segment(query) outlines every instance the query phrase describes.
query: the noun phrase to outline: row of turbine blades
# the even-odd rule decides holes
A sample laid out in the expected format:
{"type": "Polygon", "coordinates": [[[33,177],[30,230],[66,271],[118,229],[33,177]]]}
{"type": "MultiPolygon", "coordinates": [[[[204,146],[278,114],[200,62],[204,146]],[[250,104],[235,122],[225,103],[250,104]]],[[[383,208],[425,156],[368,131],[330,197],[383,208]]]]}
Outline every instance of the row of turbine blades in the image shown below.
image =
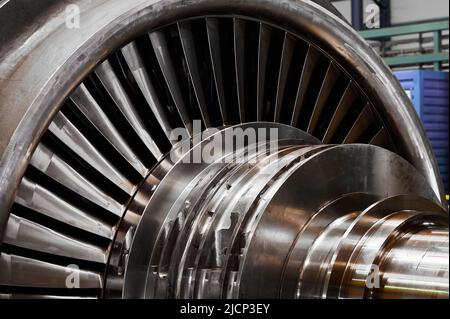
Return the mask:
{"type": "Polygon", "coordinates": [[[201,120],[204,128],[256,121],[279,122],[298,127],[327,143],[370,143],[390,148],[388,134],[374,108],[354,80],[334,61],[313,44],[292,33],[259,21],[225,16],[200,18],[178,22],[139,37],[117,51],[100,64],[72,93],[54,119],[33,155],[19,188],[9,219],[0,257],[0,297],[101,297],[104,284],[104,273],[115,232],[131,198],[150,171],[167,153],[176,141],[169,140],[173,128],[184,128],[191,136],[193,120],[201,120]],[[73,265],[81,283],[75,289],[67,289],[68,265],[73,265]]]}

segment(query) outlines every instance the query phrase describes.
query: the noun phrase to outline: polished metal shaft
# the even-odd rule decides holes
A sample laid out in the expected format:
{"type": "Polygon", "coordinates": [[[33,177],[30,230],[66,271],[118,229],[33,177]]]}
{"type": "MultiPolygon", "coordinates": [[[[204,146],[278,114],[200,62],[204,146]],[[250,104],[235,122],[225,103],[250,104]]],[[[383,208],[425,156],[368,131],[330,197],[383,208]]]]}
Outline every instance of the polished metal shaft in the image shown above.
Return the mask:
{"type": "Polygon", "coordinates": [[[158,186],[147,204],[131,245],[125,277],[124,297],[143,298],[444,298],[448,298],[448,216],[444,208],[437,204],[433,191],[421,175],[399,156],[381,148],[367,145],[322,145],[302,131],[277,124],[259,123],[242,125],[244,129],[278,128],[280,135],[276,141],[264,136],[254,143],[216,153],[210,162],[186,163],[197,152],[210,148],[217,136],[224,137],[236,127],[227,128],[205,139],[179,158],[158,186]]]}
{"type": "Polygon", "coordinates": [[[388,251],[383,262],[383,279],[382,288],[374,294],[375,298],[449,298],[449,229],[444,227],[440,228],[431,227],[427,227],[419,231],[406,234],[388,251]]]}

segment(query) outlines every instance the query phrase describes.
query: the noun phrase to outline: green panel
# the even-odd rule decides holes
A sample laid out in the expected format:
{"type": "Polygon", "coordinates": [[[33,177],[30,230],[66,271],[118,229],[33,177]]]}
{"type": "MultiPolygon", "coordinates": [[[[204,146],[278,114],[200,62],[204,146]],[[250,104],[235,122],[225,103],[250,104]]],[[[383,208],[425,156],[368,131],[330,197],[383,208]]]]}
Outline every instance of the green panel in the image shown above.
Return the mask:
{"type": "MultiPolygon", "coordinates": [[[[433,49],[434,47],[434,53],[438,53],[442,51],[442,32],[440,31],[434,31],[433,35],[434,39],[433,38],[434,42],[433,49]]],[[[439,62],[434,62],[434,70],[439,71],[441,70],[441,63],[439,62]]]]}
{"type": "Polygon", "coordinates": [[[362,37],[366,39],[372,39],[377,38],[390,37],[400,35],[412,34],[417,33],[423,33],[436,31],[445,30],[449,29],[449,23],[448,19],[443,21],[434,22],[426,23],[409,25],[386,28],[366,30],[359,32],[362,37]]]}
{"type": "Polygon", "coordinates": [[[413,65],[428,63],[448,61],[449,59],[449,53],[435,53],[437,54],[414,55],[407,56],[389,57],[384,59],[386,63],[390,66],[413,65]]]}

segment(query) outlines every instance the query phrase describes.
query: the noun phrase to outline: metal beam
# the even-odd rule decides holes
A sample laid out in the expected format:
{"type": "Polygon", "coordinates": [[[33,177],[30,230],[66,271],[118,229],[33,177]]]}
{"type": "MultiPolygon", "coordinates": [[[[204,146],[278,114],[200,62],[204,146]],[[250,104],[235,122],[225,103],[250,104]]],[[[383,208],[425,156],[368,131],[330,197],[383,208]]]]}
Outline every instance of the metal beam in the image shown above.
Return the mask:
{"type": "MultiPolygon", "coordinates": [[[[442,32],[439,30],[433,32],[434,49],[434,53],[437,54],[442,51],[442,32]]],[[[441,63],[440,61],[436,61],[434,64],[434,68],[436,71],[440,71],[441,69],[441,63]]]]}
{"type": "Polygon", "coordinates": [[[380,15],[380,27],[382,28],[391,27],[391,0],[381,0],[379,1],[380,15]]]}
{"type": "Polygon", "coordinates": [[[363,1],[361,0],[351,0],[351,9],[352,27],[356,30],[358,31],[363,29],[363,1]]]}
{"type": "Polygon", "coordinates": [[[422,33],[431,32],[442,30],[449,30],[449,23],[448,19],[443,21],[434,22],[411,25],[400,26],[387,28],[375,29],[360,31],[361,36],[366,39],[373,39],[387,37],[402,35],[418,33],[422,33]]]}
{"type": "Polygon", "coordinates": [[[431,63],[438,63],[450,60],[449,59],[449,53],[432,53],[434,54],[416,55],[403,56],[393,57],[389,57],[384,59],[386,63],[390,66],[416,65],[420,64],[431,63]]]}

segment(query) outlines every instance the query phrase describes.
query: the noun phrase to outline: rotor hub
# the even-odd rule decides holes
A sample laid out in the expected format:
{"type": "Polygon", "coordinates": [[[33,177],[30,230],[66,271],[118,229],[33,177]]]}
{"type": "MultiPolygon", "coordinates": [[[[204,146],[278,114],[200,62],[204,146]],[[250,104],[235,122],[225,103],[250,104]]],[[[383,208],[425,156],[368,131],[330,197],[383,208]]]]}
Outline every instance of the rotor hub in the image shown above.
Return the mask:
{"type": "Polygon", "coordinates": [[[230,127],[205,134],[197,143],[189,141],[190,149],[180,156],[181,145],[175,148],[173,166],[159,183],[144,210],[141,221],[134,233],[134,241],[130,248],[123,295],[128,298],[358,298],[390,294],[405,287],[392,282],[392,263],[400,251],[407,255],[413,248],[407,238],[426,233],[427,240],[434,243],[432,250],[426,252],[417,247],[409,258],[416,268],[402,269],[403,274],[412,278],[408,283],[411,291],[401,293],[423,297],[448,296],[448,291],[440,285],[448,281],[448,253],[445,249],[445,238],[448,242],[448,224],[446,211],[432,201],[436,196],[423,177],[409,164],[396,154],[375,146],[363,145],[325,145],[298,129],[273,123],[255,123],[230,127]],[[439,265],[431,269],[423,265],[432,258],[437,258],[439,265]],[[420,253],[424,253],[425,261],[414,260],[420,253]]]}

